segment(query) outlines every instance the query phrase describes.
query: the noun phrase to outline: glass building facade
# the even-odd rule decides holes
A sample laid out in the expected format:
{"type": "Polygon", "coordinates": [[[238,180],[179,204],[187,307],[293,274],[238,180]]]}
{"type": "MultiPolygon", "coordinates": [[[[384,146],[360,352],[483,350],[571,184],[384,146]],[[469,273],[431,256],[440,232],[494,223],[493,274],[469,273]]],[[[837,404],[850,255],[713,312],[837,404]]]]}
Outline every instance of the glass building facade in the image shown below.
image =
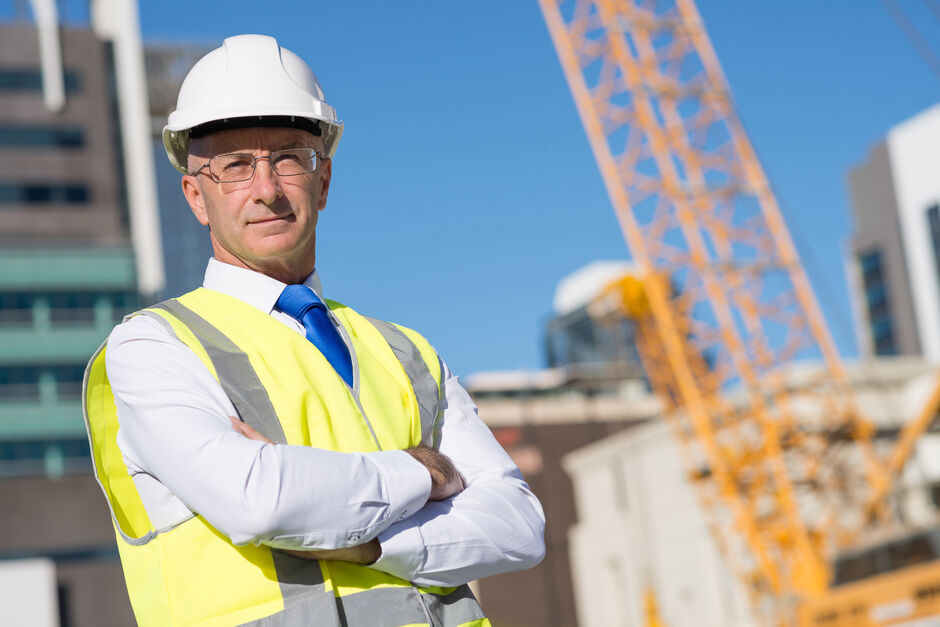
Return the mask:
{"type": "Polygon", "coordinates": [[[0,171],[0,478],[55,476],[90,472],[91,467],[81,408],[81,389],[85,364],[116,322],[139,305],[122,175],[111,47],[97,38],[90,29],[61,29],[66,105],[55,113],[44,106],[36,29],[29,23],[0,24],[0,171]]]}
{"type": "Polygon", "coordinates": [[[635,328],[632,322],[624,318],[599,322],[590,316],[586,305],[553,317],[546,322],[544,339],[547,367],[565,369],[567,380],[586,390],[609,391],[625,380],[646,379],[635,343],[635,328]]]}

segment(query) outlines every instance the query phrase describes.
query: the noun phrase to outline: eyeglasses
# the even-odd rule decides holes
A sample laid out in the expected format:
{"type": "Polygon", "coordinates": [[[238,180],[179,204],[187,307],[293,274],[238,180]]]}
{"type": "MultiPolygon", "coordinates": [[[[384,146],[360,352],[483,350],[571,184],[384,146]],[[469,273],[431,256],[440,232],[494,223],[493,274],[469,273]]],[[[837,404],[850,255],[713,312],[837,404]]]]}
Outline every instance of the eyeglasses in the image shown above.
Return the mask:
{"type": "Polygon", "coordinates": [[[256,157],[249,153],[228,153],[214,156],[205,164],[189,174],[195,176],[208,167],[208,174],[214,182],[240,182],[252,179],[254,175],[257,161],[262,160],[268,160],[274,172],[281,176],[295,176],[314,172],[318,164],[318,159],[324,159],[323,155],[312,148],[295,148],[273,151],[267,156],[256,157]]]}

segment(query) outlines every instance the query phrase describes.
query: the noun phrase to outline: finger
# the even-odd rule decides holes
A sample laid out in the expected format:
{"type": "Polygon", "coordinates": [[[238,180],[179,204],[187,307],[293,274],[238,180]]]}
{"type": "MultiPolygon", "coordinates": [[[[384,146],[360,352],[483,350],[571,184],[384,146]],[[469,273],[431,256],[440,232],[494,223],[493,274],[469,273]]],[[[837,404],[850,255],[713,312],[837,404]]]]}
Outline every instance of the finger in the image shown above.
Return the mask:
{"type": "Polygon", "coordinates": [[[261,434],[249,425],[241,421],[234,417],[229,417],[234,429],[244,436],[250,439],[263,442],[271,445],[274,442],[261,434]]]}
{"type": "Polygon", "coordinates": [[[248,437],[245,431],[244,427],[247,427],[247,425],[237,418],[233,416],[229,416],[230,422],[233,429],[244,436],[248,437]]]}

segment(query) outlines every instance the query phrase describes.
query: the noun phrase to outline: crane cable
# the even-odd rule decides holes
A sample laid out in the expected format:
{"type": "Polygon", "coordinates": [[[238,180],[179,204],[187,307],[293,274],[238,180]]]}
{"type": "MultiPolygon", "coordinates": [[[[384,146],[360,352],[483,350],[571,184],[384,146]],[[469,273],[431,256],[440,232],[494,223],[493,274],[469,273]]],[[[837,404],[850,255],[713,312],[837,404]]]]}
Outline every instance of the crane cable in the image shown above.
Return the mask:
{"type": "MultiPolygon", "coordinates": [[[[928,43],[923,37],[912,22],[893,0],[881,0],[881,3],[899,28],[938,79],[940,81],[940,59],[933,51],[928,43]]],[[[940,21],[940,10],[932,3],[926,3],[934,17],[940,21]]]]}

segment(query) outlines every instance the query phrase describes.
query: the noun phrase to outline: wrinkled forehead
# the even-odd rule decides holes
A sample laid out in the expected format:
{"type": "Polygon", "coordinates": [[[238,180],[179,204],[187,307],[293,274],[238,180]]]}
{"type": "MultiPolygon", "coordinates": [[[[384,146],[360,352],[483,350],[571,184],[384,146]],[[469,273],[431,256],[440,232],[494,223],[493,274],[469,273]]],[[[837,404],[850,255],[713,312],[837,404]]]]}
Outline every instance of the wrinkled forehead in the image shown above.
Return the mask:
{"type": "Polygon", "coordinates": [[[303,129],[276,127],[250,127],[244,128],[221,130],[190,141],[189,150],[190,156],[203,157],[208,158],[218,154],[233,152],[271,151],[289,148],[310,147],[322,152],[322,139],[303,129]]]}

